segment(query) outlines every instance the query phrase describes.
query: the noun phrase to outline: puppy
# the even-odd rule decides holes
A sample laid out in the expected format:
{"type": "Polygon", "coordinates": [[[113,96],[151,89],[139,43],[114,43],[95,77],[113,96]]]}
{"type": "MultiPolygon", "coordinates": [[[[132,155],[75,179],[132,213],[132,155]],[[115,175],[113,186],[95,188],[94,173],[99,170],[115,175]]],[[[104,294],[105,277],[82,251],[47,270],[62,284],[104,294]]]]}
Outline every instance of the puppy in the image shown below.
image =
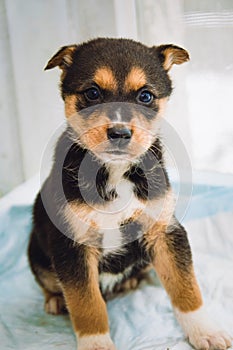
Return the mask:
{"type": "Polygon", "coordinates": [[[231,338],[215,326],[205,311],[199,287],[195,277],[190,247],[185,230],[174,216],[174,199],[164,163],[162,147],[159,136],[159,122],[162,117],[165,105],[172,91],[172,87],[168,72],[174,64],[182,64],[190,59],[185,49],[172,45],[148,47],[132,40],[99,38],[83,44],[62,47],[50,60],[45,69],[51,69],[58,66],[61,70],[61,94],[64,101],[68,127],[57,142],[52,170],[35,201],[33,226],[28,251],[31,268],[45,295],[45,310],[52,314],[58,314],[68,310],[78,342],[78,350],[111,350],[116,349],[110,337],[106,305],[105,301],[117,293],[135,287],[153,266],[171,300],[176,316],[191,344],[197,349],[225,349],[231,345],[231,338]]]}

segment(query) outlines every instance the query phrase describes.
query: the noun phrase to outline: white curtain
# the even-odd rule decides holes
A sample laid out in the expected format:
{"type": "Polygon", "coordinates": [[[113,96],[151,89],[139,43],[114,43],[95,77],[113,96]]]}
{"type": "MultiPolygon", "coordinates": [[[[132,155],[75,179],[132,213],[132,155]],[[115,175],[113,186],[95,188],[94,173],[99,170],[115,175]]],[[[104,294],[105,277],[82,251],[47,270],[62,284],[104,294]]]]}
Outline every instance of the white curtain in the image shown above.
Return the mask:
{"type": "Polygon", "coordinates": [[[48,1],[24,0],[1,0],[0,5],[0,61],[1,82],[0,91],[0,194],[4,193],[39,171],[43,150],[51,134],[64,119],[63,106],[58,90],[59,70],[42,72],[46,62],[59,47],[68,43],[81,42],[98,36],[117,37],[129,37],[151,45],[163,43],[173,43],[186,47],[191,55],[191,62],[181,67],[174,67],[171,73],[175,88],[167,112],[167,119],[174,127],[183,140],[192,160],[193,168],[200,169],[233,172],[233,133],[232,102],[233,48],[232,44],[233,24],[233,4],[231,0],[92,0],[52,0],[48,1]]]}

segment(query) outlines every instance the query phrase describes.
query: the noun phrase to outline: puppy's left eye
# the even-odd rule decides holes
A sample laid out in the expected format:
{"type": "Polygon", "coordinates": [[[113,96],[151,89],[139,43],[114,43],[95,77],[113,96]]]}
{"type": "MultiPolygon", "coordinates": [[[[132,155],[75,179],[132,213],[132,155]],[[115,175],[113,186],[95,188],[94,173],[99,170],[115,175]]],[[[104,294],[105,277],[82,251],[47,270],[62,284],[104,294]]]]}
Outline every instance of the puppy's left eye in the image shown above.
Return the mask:
{"type": "Polygon", "coordinates": [[[154,97],[154,96],[151,92],[147,90],[143,90],[142,92],[141,90],[137,97],[138,102],[140,102],[144,104],[149,104],[153,101],[154,97]]]}
{"type": "Polygon", "coordinates": [[[98,100],[100,97],[100,93],[98,89],[94,87],[87,89],[84,93],[85,97],[89,100],[91,101],[98,100]]]}

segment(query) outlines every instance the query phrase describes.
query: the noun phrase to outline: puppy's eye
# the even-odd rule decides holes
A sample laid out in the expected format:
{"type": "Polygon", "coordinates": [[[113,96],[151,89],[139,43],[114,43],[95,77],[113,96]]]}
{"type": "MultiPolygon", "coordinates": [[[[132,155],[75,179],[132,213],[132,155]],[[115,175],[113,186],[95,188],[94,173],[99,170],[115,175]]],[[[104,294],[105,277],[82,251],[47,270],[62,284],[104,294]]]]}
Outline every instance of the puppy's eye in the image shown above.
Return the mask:
{"type": "Polygon", "coordinates": [[[87,89],[84,93],[85,97],[89,100],[91,101],[98,100],[100,97],[100,93],[98,89],[94,87],[87,89]]]}
{"type": "Polygon", "coordinates": [[[144,90],[142,91],[138,94],[137,99],[138,101],[144,104],[149,104],[153,101],[154,97],[154,96],[151,92],[147,90],[144,90]]]}

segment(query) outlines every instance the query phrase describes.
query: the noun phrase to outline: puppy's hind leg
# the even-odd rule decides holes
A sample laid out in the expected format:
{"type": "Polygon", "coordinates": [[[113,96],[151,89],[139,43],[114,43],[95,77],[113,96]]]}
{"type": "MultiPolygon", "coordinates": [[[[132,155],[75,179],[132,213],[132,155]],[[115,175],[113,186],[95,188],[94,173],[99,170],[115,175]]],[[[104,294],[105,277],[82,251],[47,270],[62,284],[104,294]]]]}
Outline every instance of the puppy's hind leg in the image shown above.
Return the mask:
{"type": "Polygon", "coordinates": [[[62,293],[60,294],[58,294],[52,293],[45,289],[43,289],[44,294],[45,298],[45,302],[44,307],[45,311],[49,314],[56,315],[62,314],[66,314],[68,313],[63,295],[62,293]]]}
{"type": "Polygon", "coordinates": [[[40,247],[36,233],[32,232],[28,250],[28,256],[30,265],[33,272],[38,283],[42,289],[44,294],[45,299],[44,308],[47,313],[55,315],[67,313],[64,297],[55,272],[52,268],[51,262],[49,258],[45,254],[40,247]]]}
{"type": "Polygon", "coordinates": [[[42,287],[45,299],[44,306],[45,311],[49,314],[57,315],[64,314],[68,313],[66,306],[64,297],[56,276],[54,272],[48,271],[40,271],[40,275],[37,277],[40,278],[40,284],[42,287]]]}

